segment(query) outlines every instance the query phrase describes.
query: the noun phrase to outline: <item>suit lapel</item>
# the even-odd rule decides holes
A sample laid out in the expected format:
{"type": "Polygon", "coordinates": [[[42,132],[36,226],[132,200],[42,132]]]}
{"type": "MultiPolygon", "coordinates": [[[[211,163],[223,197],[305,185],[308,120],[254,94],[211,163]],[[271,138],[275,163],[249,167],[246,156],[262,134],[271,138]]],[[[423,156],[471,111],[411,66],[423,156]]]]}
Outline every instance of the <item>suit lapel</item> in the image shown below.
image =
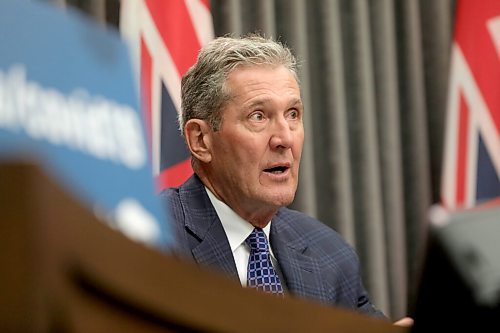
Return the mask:
{"type": "Polygon", "coordinates": [[[227,237],[220,221],[213,206],[212,205],[203,185],[197,176],[193,176],[180,190],[180,199],[184,210],[185,224],[188,234],[193,236],[190,243],[191,251],[196,262],[202,265],[214,267],[233,277],[238,278],[237,270],[227,237]]]}
{"type": "Polygon", "coordinates": [[[197,263],[204,265],[218,268],[229,275],[238,278],[238,275],[231,249],[224,231],[219,221],[212,223],[210,228],[207,233],[203,235],[198,246],[194,247],[192,250],[193,255],[197,263]]]}
{"type": "Polygon", "coordinates": [[[271,227],[271,233],[270,237],[273,250],[276,256],[285,279],[286,285],[289,291],[295,295],[327,302],[331,301],[328,296],[332,294],[329,290],[328,286],[321,278],[321,267],[316,259],[307,255],[308,243],[302,238],[297,235],[283,218],[283,214],[278,214],[273,220],[271,227]]]}

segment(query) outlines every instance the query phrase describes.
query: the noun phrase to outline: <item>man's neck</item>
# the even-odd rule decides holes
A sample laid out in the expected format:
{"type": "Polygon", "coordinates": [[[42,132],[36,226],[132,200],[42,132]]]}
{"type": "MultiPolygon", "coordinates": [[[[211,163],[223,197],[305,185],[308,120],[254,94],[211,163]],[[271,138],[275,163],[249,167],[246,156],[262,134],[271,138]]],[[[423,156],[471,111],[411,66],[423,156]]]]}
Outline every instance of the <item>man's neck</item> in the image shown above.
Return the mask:
{"type": "Polygon", "coordinates": [[[209,191],[219,200],[225,204],[233,210],[239,216],[253,225],[254,227],[265,228],[268,223],[272,220],[273,216],[277,213],[278,209],[277,207],[256,207],[253,209],[246,209],[230,201],[225,199],[216,189],[213,185],[209,178],[204,173],[197,170],[196,173],[202,182],[209,191]]]}

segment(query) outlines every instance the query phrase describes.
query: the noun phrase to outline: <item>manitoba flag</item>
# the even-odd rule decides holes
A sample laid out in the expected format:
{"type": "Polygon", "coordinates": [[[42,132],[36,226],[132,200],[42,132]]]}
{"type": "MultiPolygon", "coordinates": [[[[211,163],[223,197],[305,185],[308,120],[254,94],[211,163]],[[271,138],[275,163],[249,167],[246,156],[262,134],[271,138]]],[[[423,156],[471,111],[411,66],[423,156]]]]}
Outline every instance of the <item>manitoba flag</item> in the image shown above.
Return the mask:
{"type": "Polygon", "coordinates": [[[447,112],[441,195],[443,207],[450,210],[471,208],[483,202],[492,200],[497,202],[500,197],[500,138],[499,134],[500,122],[500,0],[457,0],[454,40],[452,44],[447,112]]]}
{"type": "Polygon", "coordinates": [[[195,61],[200,48],[213,38],[213,24],[208,0],[122,0],[120,12],[120,32],[129,43],[132,51],[145,125],[148,139],[151,162],[158,191],[179,185],[191,175],[190,155],[178,128],[177,116],[180,111],[180,78],[195,61]]]}

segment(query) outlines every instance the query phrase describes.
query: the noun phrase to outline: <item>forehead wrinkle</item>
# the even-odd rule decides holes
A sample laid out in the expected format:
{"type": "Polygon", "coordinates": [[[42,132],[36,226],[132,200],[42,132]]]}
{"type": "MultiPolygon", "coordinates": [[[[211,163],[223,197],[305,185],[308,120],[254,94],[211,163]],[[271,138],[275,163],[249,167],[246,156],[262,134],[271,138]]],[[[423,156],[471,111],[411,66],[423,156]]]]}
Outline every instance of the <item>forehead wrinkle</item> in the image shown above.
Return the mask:
{"type": "MultiPolygon", "coordinates": [[[[244,104],[247,104],[245,105],[251,108],[265,105],[275,103],[275,102],[272,98],[265,96],[267,97],[261,97],[259,96],[254,98],[249,102],[244,104]]],[[[303,105],[302,100],[299,98],[294,98],[294,99],[290,101],[287,103],[287,107],[298,107],[296,106],[302,107],[303,105]]]]}

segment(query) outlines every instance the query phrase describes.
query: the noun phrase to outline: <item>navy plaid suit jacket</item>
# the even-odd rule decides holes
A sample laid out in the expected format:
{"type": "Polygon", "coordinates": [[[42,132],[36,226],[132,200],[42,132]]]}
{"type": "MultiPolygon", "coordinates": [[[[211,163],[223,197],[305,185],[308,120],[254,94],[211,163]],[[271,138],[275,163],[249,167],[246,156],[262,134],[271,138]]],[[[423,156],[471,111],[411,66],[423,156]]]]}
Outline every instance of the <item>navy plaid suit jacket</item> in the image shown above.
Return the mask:
{"type": "MultiPolygon", "coordinates": [[[[353,248],[335,231],[317,220],[297,211],[281,208],[272,220],[270,235],[270,242],[284,278],[284,283],[288,292],[294,295],[328,304],[356,310],[366,314],[383,317],[385,315],[372,305],[362,283],[359,270],[359,260],[353,248]]],[[[201,265],[215,268],[238,280],[237,270],[224,229],[200,179],[195,174],[178,188],[167,189],[160,194],[167,204],[173,221],[176,235],[176,253],[201,265]]]]}

